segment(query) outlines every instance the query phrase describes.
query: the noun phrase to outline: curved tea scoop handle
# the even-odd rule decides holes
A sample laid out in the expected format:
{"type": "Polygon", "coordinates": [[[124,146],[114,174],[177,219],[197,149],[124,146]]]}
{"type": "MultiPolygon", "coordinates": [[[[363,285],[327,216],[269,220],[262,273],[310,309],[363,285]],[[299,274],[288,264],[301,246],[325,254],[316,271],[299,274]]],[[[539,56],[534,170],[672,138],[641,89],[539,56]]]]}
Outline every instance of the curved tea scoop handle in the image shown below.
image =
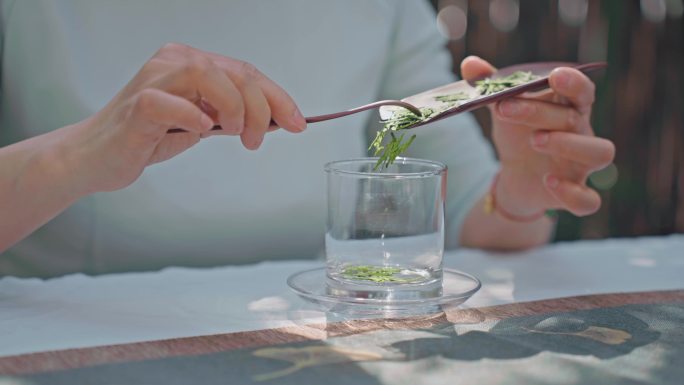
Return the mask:
{"type": "MultiPolygon", "coordinates": [[[[371,109],[379,108],[383,106],[394,106],[406,108],[415,114],[421,117],[421,113],[419,109],[413,105],[407,102],[398,100],[383,100],[371,103],[347,110],[333,113],[308,117],[304,117],[307,123],[315,123],[334,119],[354,114],[371,109]]],[[[173,128],[166,131],[170,133],[188,132],[181,128],[173,128]]],[[[211,130],[220,130],[223,128],[219,125],[215,125],[211,130]]],[[[271,121],[271,128],[277,128],[277,124],[273,121],[271,121]]]]}

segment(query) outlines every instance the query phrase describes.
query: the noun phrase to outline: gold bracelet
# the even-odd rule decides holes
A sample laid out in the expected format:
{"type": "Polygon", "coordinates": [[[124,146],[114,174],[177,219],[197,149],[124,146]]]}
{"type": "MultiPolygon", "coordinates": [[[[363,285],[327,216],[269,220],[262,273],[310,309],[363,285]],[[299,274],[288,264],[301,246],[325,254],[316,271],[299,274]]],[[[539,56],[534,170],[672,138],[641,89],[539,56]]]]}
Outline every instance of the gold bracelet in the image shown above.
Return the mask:
{"type": "Polygon", "coordinates": [[[498,172],[494,177],[492,183],[488,192],[484,199],[483,211],[487,214],[491,214],[495,211],[504,218],[508,220],[516,222],[529,223],[539,220],[547,214],[546,210],[527,216],[522,216],[510,213],[497,204],[496,196],[495,193],[498,180],[500,173],[498,172]]]}

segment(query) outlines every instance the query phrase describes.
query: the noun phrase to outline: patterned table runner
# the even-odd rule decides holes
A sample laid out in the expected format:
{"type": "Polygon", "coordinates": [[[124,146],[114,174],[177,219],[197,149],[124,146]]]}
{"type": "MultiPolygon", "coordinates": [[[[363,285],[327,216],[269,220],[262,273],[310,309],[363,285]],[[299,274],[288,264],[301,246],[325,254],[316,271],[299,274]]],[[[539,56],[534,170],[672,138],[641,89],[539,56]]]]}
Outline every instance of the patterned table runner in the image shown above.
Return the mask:
{"type": "Polygon", "coordinates": [[[249,384],[413,384],[429,382],[438,384],[565,383],[573,384],[638,383],[681,384],[684,378],[684,290],[673,291],[598,295],[556,299],[474,309],[456,309],[428,317],[403,319],[361,320],[255,331],[79,349],[45,352],[0,358],[0,383],[33,384],[249,384]]]}

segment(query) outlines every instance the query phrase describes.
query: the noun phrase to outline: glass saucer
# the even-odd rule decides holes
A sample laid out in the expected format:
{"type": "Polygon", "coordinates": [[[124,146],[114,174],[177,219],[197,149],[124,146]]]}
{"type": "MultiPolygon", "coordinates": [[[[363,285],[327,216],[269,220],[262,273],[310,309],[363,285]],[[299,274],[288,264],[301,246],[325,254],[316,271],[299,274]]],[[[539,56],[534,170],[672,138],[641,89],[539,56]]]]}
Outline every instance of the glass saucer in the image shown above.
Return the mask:
{"type": "Polygon", "coordinates": [[[297,294],[305,300],[321,307],[325,310],[336,313],[373,314],[379,314],[393,316],[424,314],[443,311],[446,307],[454,307],[463,303],[479,290],[481,283],[477,278],[466,273],[451,269],[443,269],[443,278],[441,294],[435,296],[417,299],[394,299],[341,296],[328,293],[328,279],[325,266],[296,273],[287,278],[287,285],[297,294]]]}

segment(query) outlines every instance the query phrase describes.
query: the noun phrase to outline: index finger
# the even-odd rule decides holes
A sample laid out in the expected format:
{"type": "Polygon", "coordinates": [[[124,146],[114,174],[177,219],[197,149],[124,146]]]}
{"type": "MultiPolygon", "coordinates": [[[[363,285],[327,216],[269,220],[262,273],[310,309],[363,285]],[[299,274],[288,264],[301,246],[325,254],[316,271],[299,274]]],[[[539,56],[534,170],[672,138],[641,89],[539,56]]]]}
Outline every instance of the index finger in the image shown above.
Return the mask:
{"type": "Polygon", "coordinates": [[[278,85],[265,76],[262,76],[259,84],[271,108],[273,120],[280,126],[291,132],[302,132],[306,127],[306,121],[296,104],[289,94],[278,85]]]}
{"type": "Polygon", "coordinates": [[[300,132],[304,130],[306,126],[306,122],[295,102],[287,92],[272,80],[262,73],[251,64],[210,52],[205,53],[220,66],[226,73],[231,78],[248,76],[250,81],[254,81],[261,89],[270,107],[273,120],[280,126],[291,132],[300,132]]]}
{"type": "Polygon", "coordinates": [[[553,70],[549,77],[549,83],[551,87],[557,94],[566,98],[580,113],[584,114],[589,113],[594,102],[595,98],[595,85],[585,74],[573,68],[565,67],[561,67],[553,70]]]}

